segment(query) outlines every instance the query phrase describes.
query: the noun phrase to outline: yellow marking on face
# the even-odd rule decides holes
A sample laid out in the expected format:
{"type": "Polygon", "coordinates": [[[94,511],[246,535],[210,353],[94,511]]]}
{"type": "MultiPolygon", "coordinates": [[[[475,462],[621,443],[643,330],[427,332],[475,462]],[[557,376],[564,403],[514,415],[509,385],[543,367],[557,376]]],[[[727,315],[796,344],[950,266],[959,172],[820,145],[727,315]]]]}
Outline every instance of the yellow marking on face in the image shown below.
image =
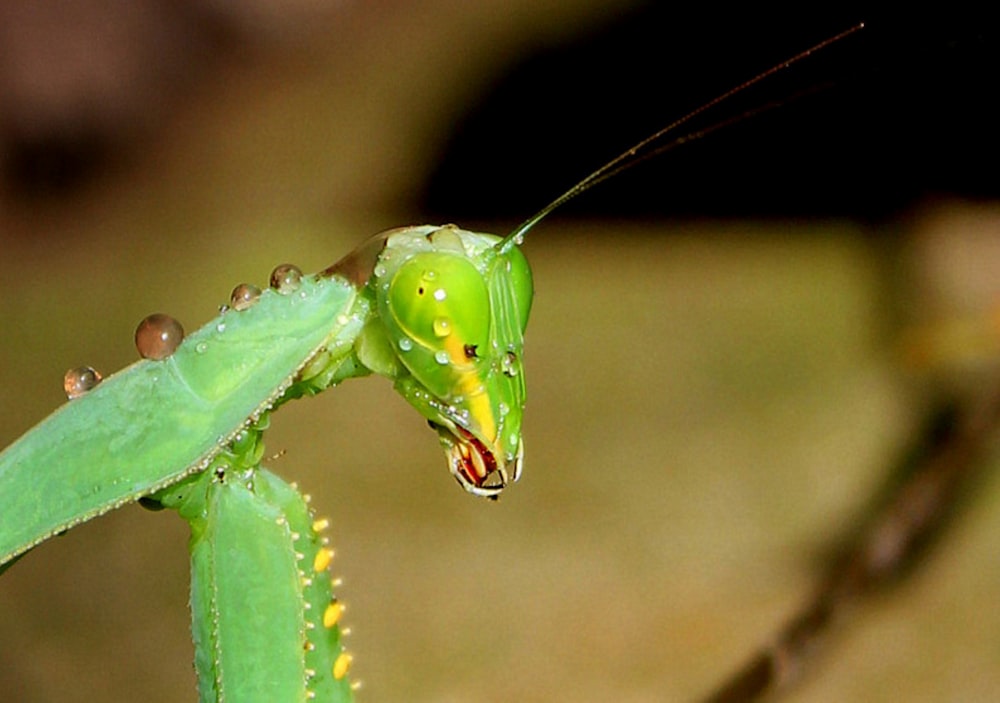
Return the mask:
{"type": "Polygon", "coordinates": [[[332,670],[333,675],[336,680],[341,680],[345,677],[349,670],[354,657],[347,652],[342,652],[337,658],[334,663],[332,670]]]}
{"type": "Polygon", "coordinates": [[[318,550],[314,559],[313,570],[318,573],[326,570],[329,566],[333,557],[333,551],[324,547],[318,550]]]}
{"type": "Polygon", "coordinates": [[[339,621],[343,613],[344,607],[341,603],[334,601],[327,606],[323,616],[323,624],[328,629],[333,628],[339,621]]]}
{"type": "Polygon", "coordinates": [[[497,433],[496,423],[488,394],[484,392],[482,380],[476,371],[475,367],[465,355],[465,345],[457,335],[452,335],[443,340],[446,351],[458,376],[457,383],[459,394],[465,397],[470,414],[476,421],[484,436],[492,443],[496,439],[497,433]]]}

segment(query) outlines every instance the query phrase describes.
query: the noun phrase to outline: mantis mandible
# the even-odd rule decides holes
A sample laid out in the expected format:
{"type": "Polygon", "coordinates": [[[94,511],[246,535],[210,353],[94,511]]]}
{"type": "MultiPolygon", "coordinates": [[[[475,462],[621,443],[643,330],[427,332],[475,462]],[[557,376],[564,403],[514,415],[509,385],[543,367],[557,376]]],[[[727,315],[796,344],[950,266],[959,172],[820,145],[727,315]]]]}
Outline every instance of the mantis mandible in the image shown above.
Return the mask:
{"type": "MultiPolygon", "coordinates": [[[[462,456],[460,463],[451,462],[451,467],[461,483],[474,492],[490,494],[494,493],[496,489],[505,485],[517,472],[511,470],[506,478],[499,471],[489,470],[489,464],[482,461],[477,461],[475,457],[482,458],[482,453],[478,453],[462,456]],[[493,477],[499,480],[496,484],[489,484],[484,480],[489,477],[493,477]],[[466,463],[465,459],[469,459],[472,463],[466,463]]],[[[386,366],[391,366],[391,362],[385,360],[389,357],[380,357],[379,350],[385,348],[384,340],[375,339],[375,341],[370,342],[373,348],[367,349],[373,356],[367,357],[372,366],[380,366],[380,361],[384,361],[386,366]]],[[[255,458],[256,445],[251,442],[252,449],[245,449],[242,455],[234,454],[237,459],[241,456],[244,458],[249,457],[252,462],[255,458]]],[[[193,351],[194,354],[198,354],[196,337],[192,336],[189,340],[189,351],[193,351]]],[[[279,504],[276,500],[268,499],[264,507],[271,508],[276,508],[279,504]]],[[[204,478],[213,476],[213,472],[209,471],[201,474],[204,478]]],[[[162,502],[167,503],[171,500],[171,496],[163,496],[162,502]]],[[[513,462],[516,466],[518,457],[515,454],[513,462]]],[[[441,239],[449,238],[447,234],[442,234],[441,239]]],[[[207,341],[216,341],[216,338],[212,337],[207,341]]],[[[69,405],[72,405],[81,401],[75,400],[69,405]]],[[[230,457],[228,461],[235,462],[234,458],[230,457]]],[[[209,352],[209,348],[202,352],[202,354],[209,352]]],[[[440,418],[436,420],[432,417],[432,421],[439,422],[440,418]]],[[[451,422],[455,423],[455,418],[451,417],[451,422]]],[[[259,400],[258,403],[265,403],[265,400],[259,400]]],[[[500,414],[498,405],[496,414],[500,414]]],[[[462,353],[465,354],[464,343],[462,353]]],[[[449,435],[441,435],[447,439],[449,435]]],[[[424,409],[434,409],[428,406],[424,409]]],[[[433,318],[431,319],[433,331],[433,318]]],[[[225,477],[225,471],[221,474],[225,477]]],[[[87,399],[80,399],[85,402],[87,399]]],[[[231,316],[236,319],[235,315],[231,316]]]]}

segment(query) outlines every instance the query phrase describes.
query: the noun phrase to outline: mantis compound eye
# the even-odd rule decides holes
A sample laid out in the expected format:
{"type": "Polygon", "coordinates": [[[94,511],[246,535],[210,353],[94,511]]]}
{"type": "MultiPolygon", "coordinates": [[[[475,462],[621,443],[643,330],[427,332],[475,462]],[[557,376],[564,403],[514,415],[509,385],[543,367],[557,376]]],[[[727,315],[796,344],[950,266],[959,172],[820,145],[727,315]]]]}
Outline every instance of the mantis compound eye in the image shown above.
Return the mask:
{"type": "Polygon", "coordinates": [[[390,319],[386,321],[400,349],[404,351],[400,359],[414,376],[439,400],[451,402],[456,398],[484,392],[477,369],[489,343],[491,313],[489,293],[483,276],[469,260],[461,255],[448,252],[426,252],[413,255],[393,276],[387,295],[387,305],[390,319]]]}

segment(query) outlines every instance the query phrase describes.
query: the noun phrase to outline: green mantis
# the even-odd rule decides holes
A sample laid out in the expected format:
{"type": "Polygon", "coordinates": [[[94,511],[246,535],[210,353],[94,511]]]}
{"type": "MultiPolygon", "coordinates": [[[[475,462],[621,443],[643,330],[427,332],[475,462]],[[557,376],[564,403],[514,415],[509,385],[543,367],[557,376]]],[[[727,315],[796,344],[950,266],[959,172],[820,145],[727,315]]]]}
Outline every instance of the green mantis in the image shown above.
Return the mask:
{"type": "MultiPolygon", "coordinates": [[[[276,269],[273,288],[248,303],[237,290],[233,307],[183,342],[174,338],[170,349],[150,351],[158,357],[145,360],[87,392],[4,452],[0,470],[0,489],[7,498],[10,524],[0,540],[0,560],[5,563],[56,533],[206,469],[221,448],[232,442],[245,424],[253,425],[278,402],[320,391],[347,378],[376,371],[393,379],[401,393],[435,426],[449,451],[452,473],[470,492],[493,497],[506,485],[508,464],[517,478],[523,448],[519,433],[524,391],[520,357],[531,297],[530,273],[521,253],[494,254],[493,241],[449,227],[405,229],[384,234],[317,277],[277,280],[290,269],[276,269]],[[495,475],[500,481],[494,488],[486,484],[495,475]]],[[[145,320],[136,336],[140,349],[149,324],[145,320]]],[[[169,318],[155,317],[153,327],[170,325],[169,318]]]]}
{"type": "Polygon", "coordinates": [[[319,275],[305,277],[289,264],[275,268],[267,292],[242,284],[233,291],[232,307],[187,338],[173,319],[157,313],[140,323],[135,342],[145,359],[103,381],[90,369],[69,372],[66,383],[72,401],[0,454],[0,491],[7,516],[0,540],[0,564],[7,565],[43,540],[136,499],[175,509],[191,524],[193,630],[201,700],[340,700],[350,696],[343,684],[350,655],[340,650],[336,616],[337,603],[324,579],[329,557],[297,492],[260,467],[263,447],[258,438],[273,408],[288,400],[317,393],[348,378],[376,372],[387,377],[438,433],[453,475],[468,492],[494,498],[519,474],[524,449],[519,430],[525,390],[521,358],[532,293],[531,275],[524,257],[511,243],[446,226],[402,228],[376,236],[319,275]]]}
{"type": "MultiPolygon", "coordinates": [[[[583,614],[591,616],[587,619],[600,620],[603,613],[596,609],[583,614]]],[[[573,583],[566,583],[559,588],[564,594],[568,595],[572,592],[573,588],[573,583]]],[[[280,505],[280,503],[273,499],[269,498],[265,501],[266,505],[260,507],[267,508],[273,508],[280,505]]],[[[567,468],[566,475],[562,476],[562,480],[568,483],[572,483],[573,476],[570,475],[570,472],[567,468]]],[[[375,352],[372,358],[378,357],[378,352],[381,348],[384,352],[384,343],[380,347],[378,341],[375,344],[375,352]]],[[[617,471],[623,471],[629,468],[628,466],[611,466],[617,471]]],[[[671,530],[676,529],[678,533],[683,533],[683,529],[679,528],[675,526],[671,526],[671,530]]],[[[546,464],[558,467],[559,465],[555,462],[550,461],[546,464]]],[[[411,605],[411,607],[420,607],[419,601],[418,603],[411,605]]],[[[294,467],[288,471],[294,475],[295,469],[294,467]]],[[[399,481],[403,481],[407,480],[406,477],[400,477],[399,481]]],[[[663,378],[662,376],[658,376],[655,378],[663,378]]],[[[609,492],[613,491],[615,489],[609,489],[609,492]]],[[[636,254],[636,256],[641,256],[641,254],[636,254]]],[[[533,474],[529,473],[529,476],[533,476],[533,474]]],[[[476,485],[473,481],[471,485],[476,485]]],[[[235,497],[238,501],[239,496],[235,497]]],[[[698,251],[695,247],[695,253],[698,251]]],[[[608,604],[610,609],[611,605],[612,604],[608,604]]],[[[207,476],[211,474],[203,474],[207,476]]],[[[469,523],[462,523],[463,525],[469,523]]],[[[547,273],[551,273],[548,270],[547,273]]],[[[460,520],[455,522],[461,522],[460,520]]],[[[40,556],[35,558],[41,558],[40,556]]],[[[502,506],[505,508],[507,506],[502,506]]],[[[634,465],[632,468],[634,469],[634,465]]]]}

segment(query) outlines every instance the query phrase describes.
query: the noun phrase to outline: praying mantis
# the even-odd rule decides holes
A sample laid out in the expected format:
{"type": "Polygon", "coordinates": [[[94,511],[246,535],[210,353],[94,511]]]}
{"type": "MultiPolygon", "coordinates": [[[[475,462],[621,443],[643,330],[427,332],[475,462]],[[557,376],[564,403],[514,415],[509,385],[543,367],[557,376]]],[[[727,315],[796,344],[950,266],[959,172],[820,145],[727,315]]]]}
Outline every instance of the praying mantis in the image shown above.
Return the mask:
{"type": "MultiPolygon", "coordinates": [[[[859,258],[863,260],[863,253],[857,250],[858,245],[852,241],[851,235],[841,235],[844,239],[838,239],[836,244],[831,245],[829,251],[824,252],[828,258],[835,260],[833,275],[824,267],[813,270],[808,274],[800,273],[804,278],[816,275],[823,275],[822,271],[826,271],[826,275],[830,275],[832,279],[825,281],[834,289],[838,284],[847,289],[864,289],[867,284],[863,281],[849,281],[837,280],[841,277],[850,279],[852,275],[848,272],[853,269],[859,258]]],[[[627,617],[628,613],[615,610],[615,602],[606,602],[600,599],[591,601],[585,599],[576,603],[577,612],[571,608],[569,612],[561,611],[562,617],[566,618],[569,623],[575,623],[592,620],[601,621],[606,619],[610,614],[612,622],[604,622],[605,626],[613,627],[619,626],[622,618],[627,617]],[[613,621],[618,618],[618,625],[613,621]],[[581,618],[578,622],[577,617],[581,618]]],[[[541,459],[537,460],[548,466],[562,466],[566,464],[576,464],[581,454],[590,451],[600,453],[601,440],[599,438],[587,437],[578,441],[580,446],[574,447],[568,447],[564,444],[557,450],[551,450],[547,453],[543,450],[541,459]],[[563,452],[561,457],[553,456],[559,451],[563,452]]],[[[612,449],[635,443],[640,435],[653,431],[656,425],[634,424],[626,427],[618,426],[622,434],[619,438],[612,440],[614,447],[610,447],[606,450],[609,455],[612,449]]],[[[407,501],[416,500],[415,496],[420,493],[410,481],[415,480],[409,475],[403,476],[394,469],[389,472],[395,474],[391,480],[386,482],[389,491],[393,490],[391,486],[401,486],[399,495],[404,496],[407,501]]],[[[620,499],[630,491],[643,491],[650,490],[651,485],[655,485],[657,478],[651,478],[622,486],[617,486],[607,491],[612,495],[604,494],[604,499],[613,501],[620,499]]],[[[581,491],[592,500],[598,490],[594,484],[588,482],[594,481],[593,477],[588,478],[585,472],[581,476],[582,482],[564,474],[560,479],[569,485],[569,490],[581,491]]],[[[458,583],[467,588],[473,594],[469,597],[476,605],[482,605],[480,599],[484,591],[488,594],[487,597],[500,598],[501,594],[497,589],[489,584],[475,583],[458,583]]],[[[560,590],[565,597],[572,598],[572,591],[580,580],[593,579],[607,579],[607,575],[601,575],[596,571],[591,572],[571,574],[572,578],[564,582],[560,590]]],[[[638,552],[634,553],[636,559],[648,559],[655,560],[655,550],[650,543],[643,541],[647,535],[638,534],[638,526],[631,536],[638,542],[638,552]]],[[[588,432],[595,432],[600,424],[593,419],[575,416],[577,431],[584,435],[588,432]]],[[[471,512],[461,512],[457,514],[462,518],[457,523],[466,528],[470,525],[482,525],[483,518],[474,516],[471,512]]],[[[692,241],[681,244],[681,249],[684,249],[686,254],[701,255],[706,255],[706,250],[700,245],[692,241]]],[[[554,260],[560,260],[565,264],[568,259],[566,252],[560,252],[554,256],[548,267],[543,265],[543,270],[552,274],[554,279],[558,274],[555,270],[554,260]]],[[[417,600],[408,604],[409,608],[434,610],[427,602],[420,602],[420,596],[425,594],[419,588],[416,593],[411,595],[417,600]]],[[[591,250],[590,256],[599,260],[613,256],[617,257],[616,249],[607,248],[596,251],[591,250]]],[[[606,381],[604,386],[599,383],[591,385],[586,393],[591,396],[609,392],[610,381],[606,381]]],[[[550,313],[549,321],[557,321],[560,317],[569,322],[573,314],[571,310],[565,308],[558,312],[550,313]]],[[[501,646],[498,653],[492,656],[501,657],[506,655],[519,660],[518,652],[505,649],[501,646]]],[[[624,322],[618,321],[619,327],[616,331],[612,326],[611,331],[615,333],[616,338],[620,336],[628,337],[627,333],[623,335],[624,330],[629,329],[624,322]]],[[[600,333],[595,333],[594,337],[590,339],[576,342],[576,346],[583,347],[588,342],[598,342],[601,334],[609,334],[605,331],[600,333]]],[[[575,292],[576,301],[595,302],[585,296],[586,290],[582,291],[576,287],[575,292]]],[[[627,349],[611,349],[621,361],[632,358],[627,355],[627,349]]],[[[665,374],[654,376],[658,378],[664,378],[671,379],[673,383],[679,383],[681,379],[676,375],[665,374]]],[[[543,482],[539,485],[546,486],[548,491],[563,490],[557,488],[554,482],[547,483],[543,482]]],[[[483,549],[488,557],[496,558],[496,552],[490,552],[490,548],[478,544],[479,548],[483,549]]],[[[629,569],[628,559],[615,563],[618,569],[629,569]]],[[[682,510],[680,520],[682,526],[675,524],[670,528],[683,532],[684,515],[682,510]]],[[[654,466],[658,465],[651,456],[642,457],[640,452],[640,459],[649,463],[654,466]]],[[[787,283],[796,284],[801,287],[805,285],[802,280],[795,281],[794,276],[791,280],[781,279],[787,283]]],[[[585,500],[578,504],[578,510],[587,510],[588,502],[585,500]]],[[[605,525],[605,530],[589,534],[607,537],[606,532],[609,526],[605,525]]],[[[568,353],[565,348],[561,348],[555,355],[564,357],[568,353]]],[[[598,643],[607,641],[596,635],[589,635],[595,637],[594,641],[598,643]]],[[[644,373],[652,376],[651,369],[647,366],[643,366],[644,373]]],[[[650,410],[645,407],[642,411],[634,410],[632,414],[641,414],[650,410]]],[[[583,255],[578,263],[586,265],[587,256],[583,255]]],[[[821,306],[819,300],[813,300],[811,304],[815,305],[818,310],[821,306]]],[[[642,382],[634,377],[630,383],[634,386],[642,382]]],[[[683,477],[685,473],[683,469],[675,474],[675,479],[679,476],[683,477]]],[[[639,527],[646,528],[651,527],[647,522],[641,522],[639,527]]],[[[675,273],[682,276],[683,268],[676,268],[675,273]]],[[[681,348],[681,353],[674,358],[683,358],[685,349],[681,348]]],[[[619,469],[628,468],[620,466],[627,460],[618,460],[619,469]]],[[[374,472],[378,470],[368,464],[368,472],[374,472]]],[[[639,248],[636,250],[648,255],[650,251],[639,248]]],[[[568,333],[564,330],[557,335],[569,337],[568,333]]],[[[21,564],[12,570],[12,574],[25,565],[21,564]]],[[[650,291],[646,291],[635,295],[648,296],[650,291]]],[[[564,408],[558,412],[566,413],[573,412],[564,408]]],[[[650,363],[648,359],[638,363],[642,365],[650,363]]],[[[497,509],[505,509],[507,505],[501,504],[497,509]]],[[[700,437],[703,443],[708,441],[707,437],[700,437]]],[[[425,664],[427,669],[433,668],[429,662],[425,664]]],[[[757,261],[758,266],[766,267],[764,263],[757,261]]],[[[520,584],[524,587],[524,581],[534,582],[530,579],[526,579],[520,584]]],[[[814,340],[813,344],[817,347],[822,346],[814,340]]],[[[573,366],[578,371],[583,371],[579,366],[573,366]]],[[[655,454],[654,450],[648,449],[649,454],[655,454]]],[[[780,331],[771,330],[778,333],[778,338],[781,338],[780,331]]],[[[457,667],[454,671],[461,672],[461,667],[457,667]]],[[[599,272],[601,267],[595,267],[595,272],[599,272]]],[[[611,677],[614,672],[604,672],[611,677]]],[[[846,324],[842,318],[838,324],[846,324]]],[[[739,399],[731,401],[739,405],[739,399]]],[[[588,407],[585,403],[576,407],[588,407]]],[[[536,268],[536,277],[541,278],[536,268]]],[[[643,423],[650,422],[648,418],[642,421],[643,423]]],[[[704,470],[704,455],[701,462],[704,470]]],[[[761,281],[755,278],[755,285],[761,281]]],[[[809,309],[805,308],[792,308],[798,310],[809,309]]],[[[588,634],[584,631],[583,636],[587,638],[588,634]]],[[[752,252],[744,252],[753,257],[752,252]]],[[[477,536],[477,544],[482,536],[477,536]]],[[[859,309],[863,310],[864,306],[860,304],[859,309]]],[[[705,391],[706,387],[702,386],[700,390],[705,391]]],[[[770,275],[777,272],[769,270],[770,275]]],[[[737,287],[745,294],[747,291],[737,287]]],[[[598,663],[608,664],[606,660],[598,663]]],[[[492,529],[486,528],[490,531],[496,528],[495,524],[492,529]]],[[[703,448],[712,445],[703,444],[703,448]]],[[[691,354],[691,350],[687,350],[687,354],[691,354]]],[[[697,442],[698,438],[696,434],[694,438],[697,442]]],[[[566,474],[571,471],[567,467],[566,474]]],[[[609,585],[609,581],[605,581],[605,585],[609,585]]],[[[794,339],[793,333],[789,339],[794,339]]],[[[572,402],[567,402],[567,405],[572,405],[572,402]]],[[[581,516],[586,518],[586,512],[581,516]]],[[[643,339],[637,335],[636,339],[643,339]]],[[[612,634],[609,639],[614,639],[612,634]]],[[[676,408],[671,412],[677,412],[676,408]]],[[[505,585],[511,585],[505,581],[505,585]]],[[[403,464],[409,463],[404,460],[403,464]]],[[[748,290],[753,289],[751,285],[748,290]]],[[[383,427],[383,437],[385,431],[383,427]]],[[[349,523],[349,519],[344,522],[349,523]]],[[[602,487],[601,492],[605,491],[602,487]]],[[[340,522],[339,518],[335,519],[340,522]]],[[[774,419],[773,415],[770,419],[774,419]]]]}

